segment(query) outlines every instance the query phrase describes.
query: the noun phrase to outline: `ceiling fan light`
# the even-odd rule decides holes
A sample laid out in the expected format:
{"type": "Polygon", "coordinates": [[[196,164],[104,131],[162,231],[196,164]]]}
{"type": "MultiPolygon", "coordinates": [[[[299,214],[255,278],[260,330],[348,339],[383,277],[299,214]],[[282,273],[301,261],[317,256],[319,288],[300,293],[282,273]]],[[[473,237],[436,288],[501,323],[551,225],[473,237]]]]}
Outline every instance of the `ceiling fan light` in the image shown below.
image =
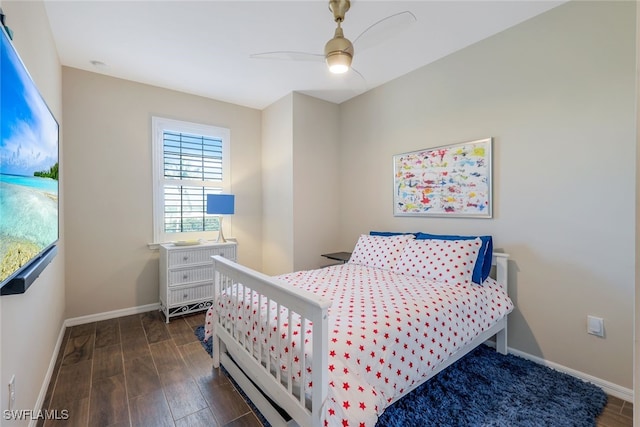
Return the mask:
{"type": "Polygon", "coordinates": [[[335,74],[339,74],[347,72],[349,70],[354,52],[353,45],[348,39],[344,38],[343,31],[340,25],[338,21],[338,26],[335,31],[334,37],[325,44],[325,59],[330,71],[335,74]]]}
{"type": "Polygon", "coordinates": [[[348,71],[350,67],[352,59],[351,55],[345,52],[337,51],[339,52],[334,52],[326,56],[326,61],[329,68],[330,72],[336,74],[340,74],[344,73],[348,71]]]}

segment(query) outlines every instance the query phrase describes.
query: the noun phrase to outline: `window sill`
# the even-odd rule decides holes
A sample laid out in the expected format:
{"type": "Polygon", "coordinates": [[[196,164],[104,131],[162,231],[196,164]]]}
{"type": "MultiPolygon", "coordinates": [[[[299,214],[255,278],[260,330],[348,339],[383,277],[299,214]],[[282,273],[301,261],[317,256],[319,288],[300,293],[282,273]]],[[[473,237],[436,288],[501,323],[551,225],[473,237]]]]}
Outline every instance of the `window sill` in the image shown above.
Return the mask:
{"type": "MultiPolygon", "coordinates": [[[[148,249],[154,251],[158,251],[161,244],[164,244],[162,243],[147,243],[147,245],[148,249]]],[[[237,239],[234,237],[227,237],[226,240],[230,242],[235,242],[237,245],[237,239]]],[[[208,240],[200,239],[202,243],[215,243],[215,240],[208,240]]],[[[166,243],[172,243],[170,242],[163,242],[166,243]]]]}

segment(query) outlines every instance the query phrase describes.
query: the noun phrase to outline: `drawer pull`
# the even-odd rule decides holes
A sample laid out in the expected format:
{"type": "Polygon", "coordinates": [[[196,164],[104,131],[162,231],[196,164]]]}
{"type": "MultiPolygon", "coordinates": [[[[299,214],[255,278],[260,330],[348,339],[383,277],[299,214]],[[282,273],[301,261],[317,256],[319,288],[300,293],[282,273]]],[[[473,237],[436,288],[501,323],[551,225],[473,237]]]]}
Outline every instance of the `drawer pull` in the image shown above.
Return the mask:
{"type": "Polygon", "coordinates": [[[188,294],[184,293],[186,294],[183,294],[183,298],[185,299],[188,298],[188,294]]]}
{"type": "Polygon", "coordinates": [[[184,256],[183,259],[183,261],[186,261],[190,258],[188,256],[184,256]]]}
{"type": "Polygon", "coordinates": [[[189,275],[188,277],[188,274],[184,274],[183,277],[184,280],[188,279],[189,275]]]}

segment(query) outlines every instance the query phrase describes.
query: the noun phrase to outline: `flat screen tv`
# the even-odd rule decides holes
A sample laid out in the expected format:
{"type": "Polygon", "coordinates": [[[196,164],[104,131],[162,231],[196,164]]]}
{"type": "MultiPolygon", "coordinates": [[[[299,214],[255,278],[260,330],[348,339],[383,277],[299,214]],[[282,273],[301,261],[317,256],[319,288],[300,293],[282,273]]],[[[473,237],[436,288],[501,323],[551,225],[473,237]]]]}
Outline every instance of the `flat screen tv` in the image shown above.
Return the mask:
{"type": "Polygon", "coordinates": [[[59,150],[59,130],[58,123],[49,109],[12,44],[4,28],[0,25],[0,199],[0,290],[3,295],[24,292],[51,260],[57,251],[56,246],[59,236],[59,191],[58,172],[59,150]]]}

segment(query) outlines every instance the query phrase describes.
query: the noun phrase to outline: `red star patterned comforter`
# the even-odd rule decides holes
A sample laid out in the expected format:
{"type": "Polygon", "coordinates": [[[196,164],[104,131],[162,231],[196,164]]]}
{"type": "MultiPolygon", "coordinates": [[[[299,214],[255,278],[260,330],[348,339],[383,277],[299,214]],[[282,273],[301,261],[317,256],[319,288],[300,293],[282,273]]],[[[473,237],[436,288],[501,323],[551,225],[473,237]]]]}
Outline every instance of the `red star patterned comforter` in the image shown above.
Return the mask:
{"type": "MultiPolygon", "coordinates": [[[[330,426],[373,426],[386,406],[404,393],[455,352],[509,313],[513,308],[512,302],[499,284],[489,277],[481,286],[474,284],[445,284],[418,277],[394,273],[388,270],[353,264],[344,264],[315,270],[303,271],[277,276],[283,281],[322,296],[332,301],[329,311],[329,379],[328,396],[324,412],[324,424],[330,426]]],[[[291,350],[294,360],[299,360],[299,335],[289,339],[287,323],[281,320],[281,331],[277,330],[276,311],[273,307],[269,321],[263,316],[261,325],[245,323],[243,331],[253,343],[255,352],[260,341],[264,347],[272,346],[278,335],[290,344],[283,348],[280,361],[271,360],[273,366],[284,365],[283,361],[291,350]]],[[[205,339],[212,335],[212,309],[218,309],[230,317],[233,310],[252,308],[257,313],[258,297],[251,299],[246,295],[241,303],[234,294],[225,296],[207,312],[205,339]]],[[[313,386],[310,382],[309,367],[305,369],[305,393],[311,394],[313,386]]],[[[305,345],[305,358],[311,358],[311,345],[305,345]]],[[[299,371],[293,374],[298,384],[302,376],[299,371]]],[[[287,319],[287,312],[281,311],[281,319],[287,319]]],[[[310,330],[306,335],[306,343],[311,340],[310,330]]],[[[293,323],[300,319],[294,314],[293,323]]]]}

